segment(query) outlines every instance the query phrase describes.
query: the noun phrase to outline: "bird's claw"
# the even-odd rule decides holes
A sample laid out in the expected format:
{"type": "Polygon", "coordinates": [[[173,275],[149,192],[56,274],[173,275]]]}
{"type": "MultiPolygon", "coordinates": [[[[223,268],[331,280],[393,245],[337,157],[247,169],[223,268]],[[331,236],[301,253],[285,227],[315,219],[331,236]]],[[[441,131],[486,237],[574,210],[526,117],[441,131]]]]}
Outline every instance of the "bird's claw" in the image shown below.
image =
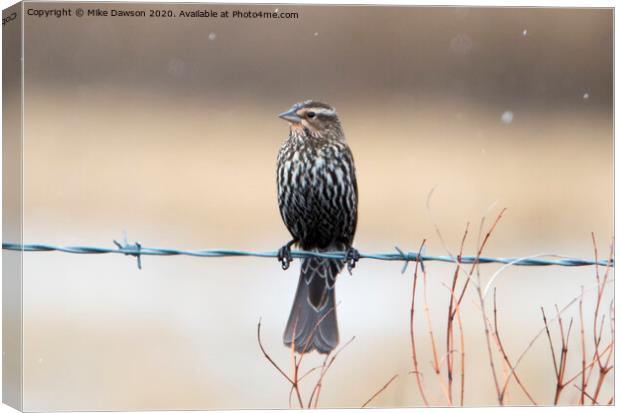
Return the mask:
{"type": "Polygon", "coordinates": [[[352,271],[355,267],[360,258],[360,255],[358,250],[352,247],[348,249],[346,253],[344,262],[346,263],[348,272],[352,275],[352,271]]]}
{"type": "Polygon", "coordinates": [[[290,242],[279,249],[278,252],[277,258],[278,260],[281,264],[283,270],[287,270],[289,267],[293,259],[291,255],[291,246],[290,242]]]}

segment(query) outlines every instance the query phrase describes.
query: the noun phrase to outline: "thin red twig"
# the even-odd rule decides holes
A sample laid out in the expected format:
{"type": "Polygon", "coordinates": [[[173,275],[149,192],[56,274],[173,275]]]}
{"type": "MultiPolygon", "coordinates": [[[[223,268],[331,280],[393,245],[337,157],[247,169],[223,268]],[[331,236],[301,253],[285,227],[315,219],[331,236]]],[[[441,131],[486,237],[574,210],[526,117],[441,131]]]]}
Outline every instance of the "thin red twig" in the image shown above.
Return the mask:
{"type": "Polygon", "coordinates": [[[564,334],[563,321],[561,317],[559,309],[556,304],[556,310],[560,332],[562,345],[561,349],[558,373],[557,375],[556,390],[554,398],[554,405],[557,405],[559,401],[562,392],[565,387],[564,378],[566,367],[568,355],[568,342],[573,321],[572,317],[571,319],[566,336],[566,338],[564,334]]]}
{"type": "MultiPolygon", "coordinates": [[[[468,234],[470,224],[468,221],[461,242],[459,253],[450,291],[450,299],[449,304],[446,337],[447,366],[448,386],[448,393],[451,400],[452,396],[453,376],[454,356],[453,358],[454,342],[454,334],[453,325],[454,318],[453,309],[455,301],[455,292],[457,284],[462,256],[465,242],[468,234]]],[[[463,405],[464,383],[464,376],[461,379],[461,397],[460,404],[463,405]]],[[[465,342],[461,336],[461,346],[465,342]]],[[[464,351],[461,347],[461,354],[464,355],[464,351]]],[[[460,330],[461,334],[462,337],[462,330],[460,330]]]]}
{"type": "Polygon", "coordinates": [[[269,355],[264,348],[261,338],[260,334],[261,328],[261,320],[259,319],[257,330],[257,335],[259,346],[261,351],[265,357],[276,369],[282,376],[286,378],[289,383],[293,384],[293,380],[281,369],[269,355]]]}
{"type": "Polygon", "coordinates": [[[473,264],[468,274],[465,284],[457,301],[457,306],[460,305],[466,291],[468,285],[476,268],[478,267],[480,258],[488,240],[493,232],[494,232],[495,228],[502,217],[504,213],[507,209],[505,208],[500,211],[500,212],[489,230],[486,234],[481,244],[480,245],[473,264]]]}
{"type": "MultiPolygon", "coordinates": [[[[489,363],[496,392],[497,400],[500,405],[504,404],[505,389],[500,390],[499,380],[498,380],[494,362],[490,336],[489,320],[486,312],[484,298],[481,288],[480,281],[480,273],[477,271],[478,281],[476,284],[476,289],[478,296],[484,327],[484,331],[489,363]]],[[[464,288],[464,290],[479,262],[479,258],[482,253],[483,249],[506,209],[504,208],[499,214],[489,230],[486,234],[480,246],[474,263],[471,269],[466,283],[464,288]]],[[[483,221],[481,221],[480,233],[482,233],[482,229],[483,221]]],[[[459,305],[463,297],[462,295],[459,299],[459,305]]]]}
{"type": "Polygon", "coordinates": [[[314,400],[314,407],[317,408],[318,401],[322,387],[322,382],[326,374],[329,369],[333,364],[339,354],[347,347],[352,343],[356,336],[354,336],[349,340],[330,356],[326,357],[322,367],[320,375],[318,380],[314,387],[308,402],[308,406],[312,406],[313,397],[317,397],[314,400]]]}
{"type": "MultiPolygon", "coordinates": [[[[416,259],[414,271],[412,293],[412,298],[410,312],[410,339],[412,350],[413,373],[416,377],[416,382],[421,396],[425,405],[429,406],[421,376],[421,374],[418,363],[417,354],[417,350],[414,331],[414,323],[415,301],[417,283],[418,273],[419,259],[416,259]]],[[[426,240],[422,240],[419,251],[421,252],[425,244],[426,240]]]]}
{"type": "Polygon", "coordinates": [[[583,303],[583,285],[581,288],[581,296],[579,302],[580,328],[580,338],[582,359],[581,360],[581,383],[579,404],[584,406],[587,388],[586,377],[586,356],[585,337],[584,326],[583,303]]]}
{"type": "Polygon", "coordinates": [[[433,370],[438,379],[443,392],[446,398],[448,405],[452,406],[452,398],[447,386],[442,377],[436,342],[427,299],[427,280],[425,267],[422,264],[423,289],[424,311],[427,322],[427,329],[430,339],[433,356],[432,367],[433,365],[433,370]]]}
{"type": "Polygon", "coordinates": [[[396,374],[380,389],[369,399],[360,407],[363,408],[365,407],[370,403],[381,393],[398,377],[398,374],[396,374]]]}
{"type": "Polygon", "coordinates": [[[457,313],[457,322],[459,329],[460,344],[461,354],[461,367],[460,374],[461,372],[460,389],[460,406],[463,407],[464,403],[465,381],[465,350],[464,335],[460,312],[460,309],[457,313]]]}
{"type": "MultiPolygon", "coordinates": [[[[507,366],[512,370],[513,367],[509,359],[502,342],[499,334],[498,325],[496,295],[496,289],[494,289],[493,300],[494,326],[494,333],[497,342],[498,348],[507,366]]],[[[515,380],[519,385],[522,390],[532,404],[537,405],[537,404],[531,395],[525,387],[516,373],[514,375],[515,380]]],[[[504,398],[505,392],[506,388],[502,389],[501,397],[504,398]]],[[[509,381],[509,377],[505,380],[509,381]]]]}

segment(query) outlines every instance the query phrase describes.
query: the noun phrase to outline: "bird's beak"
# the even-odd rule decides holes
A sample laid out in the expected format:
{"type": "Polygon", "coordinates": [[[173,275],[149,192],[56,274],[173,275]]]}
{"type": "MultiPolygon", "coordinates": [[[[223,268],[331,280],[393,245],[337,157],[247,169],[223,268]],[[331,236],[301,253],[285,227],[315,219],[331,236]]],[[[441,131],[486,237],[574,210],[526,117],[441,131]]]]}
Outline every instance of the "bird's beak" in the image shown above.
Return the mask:
{"type": "Polygon", "coordinates": [[[293,108],[288,111],[279,114],[278,117],[279,117],[287,121],[294,123],[299,123],[301,122],[301,118],[296,114],[296,109],[293,108]]]}

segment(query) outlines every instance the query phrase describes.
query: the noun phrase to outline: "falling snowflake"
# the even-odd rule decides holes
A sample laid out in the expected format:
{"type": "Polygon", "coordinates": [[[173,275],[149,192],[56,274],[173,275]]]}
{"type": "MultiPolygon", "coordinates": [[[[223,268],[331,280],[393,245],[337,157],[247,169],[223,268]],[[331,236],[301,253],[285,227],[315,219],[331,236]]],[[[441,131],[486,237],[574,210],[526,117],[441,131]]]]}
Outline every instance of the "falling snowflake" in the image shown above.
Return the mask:
{"type": "Polygon", "coordinates": [[[513,120],[514,116],[513,112],[509,111],[505,111],[502,115],[501,117],[501,121],[505,124],[511,124],[513,120]]]}
{"type": "Polygon", "coordinates": [[[528,32],[527,28],[526,30],[525,28],[522,32],[523,37],[524,36],[527,36],[528,32]]]}
{"type": "Polygon", "coordinates": [[[211,41],[215,40],[217,36],[216,33],[212,32],[210,34],[209,32],[208,39],[211,41]]]}
{"type": "Polygon", "coordinates": [[[314,32],[314,35],[315,37],[319,35],[319,32],[314,32]]]}
{"type": "Polygon", "coordinates": [[[583,95],[583,99],[586,100],[588,100],[590,96],[589,93],[584,93],[583,95]]]}

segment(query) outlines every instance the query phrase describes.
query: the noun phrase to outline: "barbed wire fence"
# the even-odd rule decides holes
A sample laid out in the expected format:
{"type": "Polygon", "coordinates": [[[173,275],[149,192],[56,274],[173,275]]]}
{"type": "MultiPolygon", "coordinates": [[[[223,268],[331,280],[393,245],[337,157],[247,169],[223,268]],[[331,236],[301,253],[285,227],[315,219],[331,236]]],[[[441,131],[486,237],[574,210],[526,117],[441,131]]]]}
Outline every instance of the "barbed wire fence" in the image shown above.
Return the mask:
{"type": "MultiPolygon", "coordinates": [[[[60,246],[45,244],[32,244],[2,243],[2,249],[12,251],[35,252],[59,252],[73,254],[121,254],[135,257],[137,261],[137,267],[142,269],[142,256],[184,256],[209,258],[222,257],[243,257],[278,258],[278,251],[251,251],[220,249],[188,250],[184,249],[147,247],[138,242],[130,243],[125,239],[123,242],[113,241],[116,247],[76,246],[60,246]]],[[[492,264],[490,263],[521,266],[553,266],[574,267],[598,265],[603,266],[614,266],[614,260],[599,259],[595,260],[567,257],[555,254],[548,254],[540,255],[535,258],[529,257],[512,258],[508,257],[468,256],[459,257],[458,263],[455,257],[444,255],[431,255],[420,252],[405,251],[399,247],[395,247],[395,252],[360,252],[359,258],[386,261],[398,261],[405,262],[401,271],[405,272],[410,262],[418,262],[422,263],[432,261],[463,264],[492,264]]],[[[297,250],[291,250],[291,258],[297,258],[316,257],[343,260],[347,258],[347,251],[320,252],[297,250]]]]}
{"type": "MultiPolygon", "coordinates": [[[[483,321],[490,367],[494,381],[499,405],[506,405],[509,383],[514,379],[533,405],[537,404],[517,375],[517,368],[536,340],[546,332],[549,339],[554,366],[556,362],[549,326],[553,321],[559,324],[562,341],[562,354],[558,365],[566,365],[572,317],[566,337],[562,329],[562,313],[574,304],[579,303],[582,369],[569,378],[565,377],[564,370],[556,371],[554,404],[557,404],[563,389],[581,376],[581,387],[573,383],[579,394],[581,405],[585,404],[585,397],[592,401],[592,405],[599,403],[601,389],[612,371],[615,339],[613,321],[609,321],[611,337],[606,345],[601,339],[606,312],[602,317],[604,287],[614,282],[608,278],[609,269],[615,266],[613,241],[608,259],[599,259],[596,241],[593,232],[594,259],[584,259],[552,254],[539,254],[526,257],[493,257],[481,255],[488,239],[502,215],[502,211],[487,233],[479,243],[477,255],[462,255],[463,247],[469,228],[469,222],[461,243],[459,255],[453,255],[446,246],[437,226],[437,232],[448,256],[426,254],[424,239],[418,251],[405,251],[397,246],[393,252],[359,252],[359,259],[403,262],[403,274],[412,261],[414,269],[409,327],[411,342],[411,358],[418,390],[426,407],[431,405],[425,394],[426,388],[418,362],[418,353],[414,331],[414,309],[416,305],[416,284],[418,280],[418,266],[422,271],[424,311],[428,322],[427,331],[434,357],[433,372],[445,393],[447,405],[456,405],[456,396],[453,392],[457,382],[452,378],[457,376],[456,363],[452,355],[458,352],[460,359],[460,406],[464,406],[465,382],[465,353],[464,334],[460,316],[461,301],[471,281],[477,291],[483,321]],[[550,266],[571,267],[596,266],[596,285],[586,289],[581,285],[581,293],[561,308],[555,305],[557,316],[546,319],[542,306],[544,328],[539,330],[515,359],[510,360],[499,336],[497,316],[496,289],[493,289],[492,318],[488,313],[485,297],[497,276],[506,268],[511,266],[542,267],[550,266]],[[451,298],[446,326],[447,347],[445,361],[437,359],[438,347],[428,313],[429,309],[426,300],[426,271],[423,264],[431,261],[456,264],[452,286],[447,285],[451,298]],[[587,291],[596,291],[595,307],[593,311],[594,343],[593,355],[587,365],[584,330],[583,298],[587,291]],[[487,281],[486,286],[482,285],[479,272],[477,278],[472,278],[481,264],[503,264],[487,281]],[[503,378],[499,376],[493,361],[493,342],[507,369],[503,378]],[[457,288],[457,280],[461,265],[471,265],[465,273],[460,294],[457,288]],[[590,396],[588,386],[591,375],[596,382],[594,395],[590,396]],[[454,321],[459,334],[460,345],[456,346],[454,321]],[[448,377],[447,390],[443,376],[444,372],[448,377]],[[605,267],[604,275],[599,273],[599,267],[605,267]],[[600,316],[600,330],[596,327],[600,316]]],[[[182,256],[206,258],[231,257],[280,258],[280,251],[250,251],[227,249],[209,249],[191,250],[187,249],[147,247],[138,242],[129,243],[125,232],[121,242],[113,240],[114,247],[80,246],[62,246],[46,244],[36,244],[2,243],[3,250],[21,252],[56,252],[72,254],[122,254],[136,259],[138,269],[142,269],[142,257],[147,256],[182,256]]],[[[296,392],[300,407],[304,407],[299,388],[299,381],[318,368],[319,375],[306,406],[316,408],[324,377],[337,355],[353,341],[354,337],[325,359],[322,365],[311,368],[305,373],[299,375],[303,353],[297,359],[292,346],[293,371],[289,376],[267,352],[263,346],[260,335],[261,323],[259,318],[257,329],[258,343],[263,355],[290,383],[289,408],[292,408],[291,395],[296,392]]],[[[294,259],[313,257],[348,261],[350,251],[334,251],[326,252],[291,250],[290,257],[294,259]]],[[[387,388],[400,375],[396,374],[361,406],[365,407],[387,388]]],[[[612,296],[609,308],[609,320],[614,320],[614,301],[612,296]]],[[[613,393],[607,404],[613,404],[614,398],[613,393]]]]}

